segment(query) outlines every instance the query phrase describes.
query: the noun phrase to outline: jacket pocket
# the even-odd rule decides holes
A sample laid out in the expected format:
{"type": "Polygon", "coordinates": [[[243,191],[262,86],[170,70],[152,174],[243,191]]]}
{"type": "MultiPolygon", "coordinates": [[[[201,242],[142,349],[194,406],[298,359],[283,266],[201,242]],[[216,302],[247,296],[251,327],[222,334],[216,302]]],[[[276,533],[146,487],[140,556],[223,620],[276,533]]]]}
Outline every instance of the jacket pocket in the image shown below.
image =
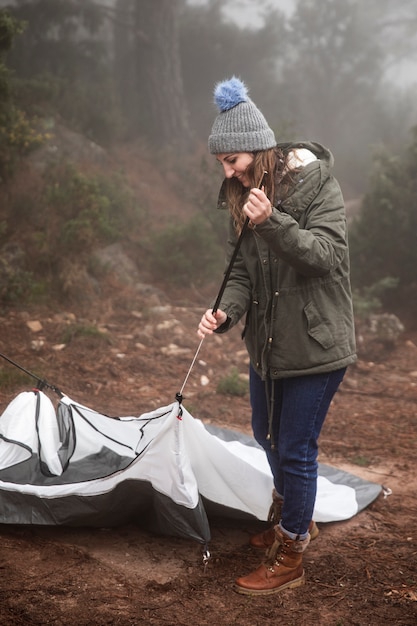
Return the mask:
{"type": "Polygon", "coordinates": [[[335,340],[328,324],[323,318],[319,311],[313,303],[309,302],[304,308],[304,312],[307,320],[307,328],[309,336],[319,343],[324,349],[329,349],[335,345],[335,340]]]}

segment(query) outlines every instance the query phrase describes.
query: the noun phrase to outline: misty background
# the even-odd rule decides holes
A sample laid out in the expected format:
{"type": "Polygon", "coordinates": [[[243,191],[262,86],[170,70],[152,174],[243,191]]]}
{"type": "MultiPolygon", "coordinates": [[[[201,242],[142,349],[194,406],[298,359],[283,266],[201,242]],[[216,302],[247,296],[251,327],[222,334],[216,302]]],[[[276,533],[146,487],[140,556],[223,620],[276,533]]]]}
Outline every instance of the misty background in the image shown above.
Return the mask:
{"type": "MultiPolygon", "coordinates": [[[[394,3],[384,0],[260,0],[256,3],[243,0],[0,0],[0,112],[2,124],[0,152],[0,188],[8,189],[7,201],[2,210],[2,242],[8,243],[23,202],[10,185],[23,167],[23,158],[47,141],[57,124],[84,137],[110,154],[122,146],[136,146],[162,172],[175,171],[178,188],[199,213],[188,218],[173,215],[173,223],[155,239],[134,241],[137,256],[141,247],[160,258],[160,248],[177,237],[190,256],[199,232],[198,251],[203,259],[192,264],[201,282],[207,279],[202,268],[219,253],[221,233],[211,209],[215,204],[219,178],[207,153],[207,138],[216,113],[212,98],[215,83],[234,74],[242,78],[280,141],[310,139],[324,144],[335,154],[335,172],[344,192],[351,224],[352,274],[356,291],[379,296],[383,292],[417,294],[415,271],[417,259],[416,245],[417,99],[417,0],[404,0],[394,3]]],[[[131,208],[126,208],[128,234],[124,230],[119,218],[107,213],[109,241],[131,237],[134,220],[131,208]]],[[[186,279],[194,280],[186,259],[177,258],[158,265],[162,274],[175,262],[186,279]]],[[[41,193],[39,211],[52,223],[57,220],[53,207],[41,193]]],[[[68,214],[66,228],[76,233],[82,217],[68,214]]],[[[89,208],[90,244],[97,225],[89,208]]],[[[52,256],[52,244],[43,241],[43,252],[52,256]]],[[[25,246],[35,254],[36,246],[32,240],[25,246]]],[[[137,183],[144,172],[136,171],[137,183]]],[[[31,273],[39,261],[30,263],[31,273]]]]}

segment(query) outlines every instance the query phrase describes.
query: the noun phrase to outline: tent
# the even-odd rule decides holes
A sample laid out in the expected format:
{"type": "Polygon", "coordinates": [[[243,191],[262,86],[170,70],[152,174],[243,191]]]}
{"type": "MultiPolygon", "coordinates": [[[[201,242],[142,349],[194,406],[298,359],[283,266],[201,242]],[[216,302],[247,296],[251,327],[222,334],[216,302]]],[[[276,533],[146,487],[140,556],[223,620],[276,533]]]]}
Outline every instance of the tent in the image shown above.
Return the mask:
{"type": "MultiPolygon", "coordinates": [[[[267,520],[273,482],[265,454],[252,437],[229,430],[210,426],[194,418],[179,401],[135,417],[108,417],[62,395],[56,408],[43,390],[21,392],[8,406],[0,417],[0,523],[107,527],[135,521],[155,532],[194,539],[206,545],[210,540],[209,516],[213,514],[262,520],[267,520]]],[[[320,523],[348,519],[364,508],[378,496],[382,487],[332,467],[320,465],[317,497],[314,519],[320,523]]]]}

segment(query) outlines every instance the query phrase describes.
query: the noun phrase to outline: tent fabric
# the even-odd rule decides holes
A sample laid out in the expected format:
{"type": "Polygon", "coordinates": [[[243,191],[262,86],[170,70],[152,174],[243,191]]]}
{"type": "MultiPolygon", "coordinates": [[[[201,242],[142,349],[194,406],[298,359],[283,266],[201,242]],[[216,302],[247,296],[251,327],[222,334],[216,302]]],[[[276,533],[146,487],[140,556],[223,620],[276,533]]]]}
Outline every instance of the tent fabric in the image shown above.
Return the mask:
{"type": "MultiPolygon", "coordinates": [[[[0,523],[107,527],[133,521],[141,524],[155,532],[194,539],[202,543],[210,541],[210,528],[207,513],[267,521],[273,483],[265,453],[252,438],[244,434],[203,424],[177,402],[138,416],[109,417],[63,396],[56,409],[48,396],[41,391],[21,392],[10,404],[0,418],[0,523]]],[[[316,506],[313,518],[320,523],[350,518],[374,500],[383,488],[379,486],[332,467],[320,465],[316,506]]]]}

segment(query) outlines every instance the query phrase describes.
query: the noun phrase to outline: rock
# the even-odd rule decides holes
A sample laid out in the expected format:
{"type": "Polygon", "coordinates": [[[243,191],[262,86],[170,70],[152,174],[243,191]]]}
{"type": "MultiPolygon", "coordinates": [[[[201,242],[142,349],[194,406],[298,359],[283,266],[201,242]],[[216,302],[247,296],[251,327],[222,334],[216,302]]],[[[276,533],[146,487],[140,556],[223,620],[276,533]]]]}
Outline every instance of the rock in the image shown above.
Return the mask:
{"type": "Polygon", "coordinates": [[[36,333],[41,331],[43,328],[43,327],[40,321],[36,320],[32,321],[27,321],[26,324],[31,331],[36,333]]]}
{"type": "Polygon", "coordinates": [[[52,118],[45,118],[39,122],[39,131],[46,136],[46,141],[36,150],[29,155],[28,160],[39,172],[43,173],[49,165],[67,159],[74,161],[88,161],[94,163],[104,163],[109,160],[107,153],[103,148],[83,135],[67,128],[52,118]]]}
{"type": "Polygon", "coordinates": [[[60,313],[55,313],[53,316],[53,321],[54,321],[58,323],[73,323],[76,321],[76,317],[74,313],[70,312],[62,312],[60,313]]]}
{"type": "Polygon", "coordinates": [[[56,351],[57,352],[61,351],[66,348],[66,344],[56,344],[52,346],[52,350],[56,351]]]}
{"type": "MultiPolygon", "coordinates": [[[[162,307],[161,302],[165,301],[166,297],[161,290],[151,285],[144,283],[141,275],[137,266],[134,262],[125,252],[122,245],[118,242],[97,250],[93,253],[91,258],[93,262],[92,265],[100,268],[100,274],[103,270],[106,274],[111,274],[120,284],[134,288],[137,294],[148,300],[144,305],[155,308],[162,307]]],[[[137,317],[142,315],[137,311],[133,311],[131,314],[137,317]]]]}
{"type": "Polygon", "coordinates": [[[179,325],[179,321],[175,319],[169,319],[157,324],[156,326],[156,330],[158,331],[171,330],[175,327],[179,325]]]}
{"type": "Polygon", "coordinates": [[[387,346],[391,346],[396,343],[398,339],[405,329],[402,323],[397,316],[393,314],[384,313],[382,314],[374,314],[369,317],[369,333],[376,340],[387,346]]]}
{"type": "Polygon", "coordinates": [[[380,314],[372,314],[365,320],[361,321],[357,321],[356,328],[357,350],[362,358],[365,354],[368,359],[379,360],[383,357],[387,350],[392,350],[398,342],[405,329],[403,324],[396,315],[388,313],[382,313],[380,314]]]}
{"type": "Polygon", "coordinates": [[[106,273],[110,273],[114,275],[120,283],[131,286],[135,285],[140,282],[140,277],[138,269],[134,262],[126,255],[120,243],[115,243],[95,251],[92,256],[93,261],[99,265],[106,273]]]}
{"type": "Polygon", "coordinates": [[[186,348],[182,348],[175,344],[169,344],[168,346],[164,346],[161,348],[161,352],[166,355],[171,356],[176,356],[190,353],[190,349],[186,348]]]}
{"type": "Polygon", "coordinates": [[[44,345],[45,343],[43,339],[39,339],[31,341],[31,349],[35,351],[40,351],[44,345]]]}
{"type": "Polygon", "coordinates": [[[170,305],[165,306],[159,305],[157,306],[153,306],[149,308],[147,312],[150,317],[154,316],[155,317],[165,318],[169,315],[171,314],[172,308],[170,305]]]}

